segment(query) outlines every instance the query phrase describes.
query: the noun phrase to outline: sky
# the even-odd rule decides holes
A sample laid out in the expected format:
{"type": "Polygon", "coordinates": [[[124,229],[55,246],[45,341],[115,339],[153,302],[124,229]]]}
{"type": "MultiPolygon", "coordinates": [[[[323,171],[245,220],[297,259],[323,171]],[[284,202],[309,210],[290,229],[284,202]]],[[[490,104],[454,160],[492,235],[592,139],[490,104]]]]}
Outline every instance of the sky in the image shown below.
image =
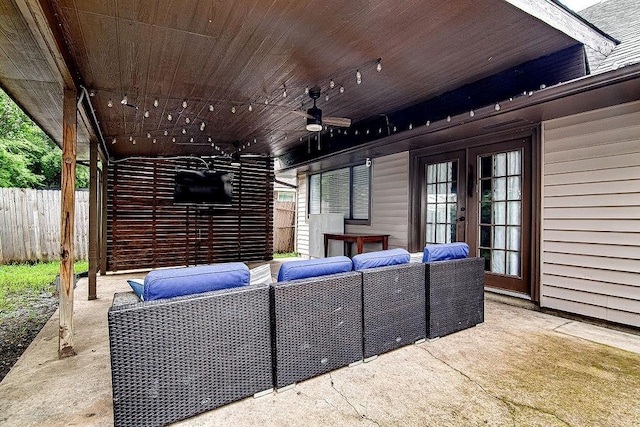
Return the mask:
{"type": "Polygon", "coordinates": [[[576,12],[586,8],[594,4],[598,3],[603,0],[558,0],[563,4],[571,9],[576,12]]]}

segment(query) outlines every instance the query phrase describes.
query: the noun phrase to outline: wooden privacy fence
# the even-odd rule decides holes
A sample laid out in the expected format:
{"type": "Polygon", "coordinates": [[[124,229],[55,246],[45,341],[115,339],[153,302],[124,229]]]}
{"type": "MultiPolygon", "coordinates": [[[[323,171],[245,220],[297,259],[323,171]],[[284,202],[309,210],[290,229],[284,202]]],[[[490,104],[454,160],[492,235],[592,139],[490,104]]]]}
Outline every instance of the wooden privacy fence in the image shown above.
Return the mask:
{"type": "Polygon", "coordinates": [[[282,202],[276,201],[274,207],[274,253],[286,253],[294,251],[295,221],[295,202],[282,202]]]}
{"type": "MultiPolygon", "coordinates": [[[[60,190],[42,190],[11,188],[0,188],[0,263],[59,260],[60,253],[61,195],[60,190]]],[[[77,190],[75,205],[75,259],[88,259],[88,225],[89,193],[85,190],[77,190]]]]}

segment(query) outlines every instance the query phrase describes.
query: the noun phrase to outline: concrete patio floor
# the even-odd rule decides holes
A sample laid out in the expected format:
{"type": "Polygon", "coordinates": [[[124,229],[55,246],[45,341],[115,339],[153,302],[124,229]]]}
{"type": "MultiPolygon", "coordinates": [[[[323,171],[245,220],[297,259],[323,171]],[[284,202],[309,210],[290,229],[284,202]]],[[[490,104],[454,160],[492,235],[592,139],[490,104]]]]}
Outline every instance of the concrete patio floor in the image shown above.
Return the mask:
{"type": "MultiPolygon", "coordinates": [[[[485,324],[429,342],[409,346],[380,356],[373,361],[342,369],[298,384],[291,390],[243,400],[175,424],[181,426],[354,426],[639,426],[640,419],[640,336],[553,316],[504,303],[486,293],[485,324]]],[[[112,426],[111,380],[106,315],[114,292],[129,291],[125,278],[145,276],[141,273],[98,277],[98,300],[87,302],[87,279],[80,280],[76,292],[74,325],[76,357],[57,360],[57,312],[51,319],[0,385],[0,426],[112,426]]]]}

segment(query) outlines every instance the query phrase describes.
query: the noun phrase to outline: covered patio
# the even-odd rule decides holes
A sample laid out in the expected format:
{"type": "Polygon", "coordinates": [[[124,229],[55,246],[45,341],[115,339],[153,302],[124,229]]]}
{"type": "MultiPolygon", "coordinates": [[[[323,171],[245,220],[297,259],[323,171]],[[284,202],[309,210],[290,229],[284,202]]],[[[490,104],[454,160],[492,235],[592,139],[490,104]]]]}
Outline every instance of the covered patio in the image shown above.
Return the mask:
{"type": "MultiPolygon", "coordinates": [[[[382,355],[373,361],[342,369],[297,384],[294,389],[257,398],[248,398],[175,424],[185,426],[309,425],[364,426],[378,425],[489,426],[517,425],[564,426],[634,426],[640,424],[640,401],[636,398],[640,384],[640,336],[534,311],[531,304],[511,305],[487,293],[485,322],[479,326],[429,342],[410,346],[382,355]]],[[[81,279],[77,289],[76,318],[77,356],[61,360],[57,358],[57,314],[51,319],[0,386],[0,422],[5,425],[36,426],[108,426],[113,424],[107,314],[113,292],[127,292],[126,278],[143,277],[143,273],[100,276],[98,300],[87,301],[87,279],[81,279]]]]}
{"type": "Polygon", "coordinates": [[[396,2],[305,1],[173,2],[163,0],[134,2],[10,0],[3,3],[1,47],[7,59],[0,71],[1,86],[63,150],[60,308],[0,386],[0,421],[9,425],[112,425],[113,419],[107,315],[114,293],[129,291],[126,278],[141,277],[151,269],[237,261],[252,265],[271,262],[274,277],[279,264],[273,261],[273,185],[278,172],[287,171],[297,176],[297,250],[312,258],[311,215],[337,210],[345,232],[387,235],[389,247],[418,252],[428,243],[468,242],[474,257],[484,257],[487,287],[485,323],[471,329],[381,355],[377,359],[299,383],[292,390],[246,399],[184,421],[178,425],[635,425],[640,423],[640,337],[541,312],[540,305],[583,315],[637,332],[639,324],[637,200],[640,181],[637,122],[640,113],[640,64],[633,62],[590,75],[621,43],[554,0],[513,0],[396,2]],[[90,165],[89,276],[73,288],[74,171],[77,161],[90,165]],[[178,198],[178,173],[188,171],[234,180],[213,203],[178,198]],[[349,198],[339,210],[319,194],[324,177],[348,186],[325,186],[349,198]],[[517,211],[510,224],[495,215],[497,205],[517,211]],[[428,224],[428,209],[447,209],[447,218],[428,224]],[[499,197],[489,186],[508,180],[516,185],[499,197]],[[429,168],[450,171],[444,181],[426,179],[429,168]],[[447,194],[441,204],[427,202],[441,183],[447,194]],[[441,227],[443,241],[428,241],[429,225],[441,227]],[[496,158],[517,158],[497,172],[496,158]],[[366,182],[357,192],[356,176],[366,182]],[[516,237],[507,246],[505,233],[516,237]]]}

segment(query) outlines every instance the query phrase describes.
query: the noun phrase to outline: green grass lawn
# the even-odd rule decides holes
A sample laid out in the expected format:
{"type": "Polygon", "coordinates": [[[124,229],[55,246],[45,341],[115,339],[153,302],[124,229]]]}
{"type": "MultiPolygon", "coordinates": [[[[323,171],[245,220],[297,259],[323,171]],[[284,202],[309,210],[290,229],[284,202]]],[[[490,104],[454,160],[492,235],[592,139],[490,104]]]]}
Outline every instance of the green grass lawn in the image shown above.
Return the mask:
{"type": "MultiPolygon", "coordinates": [[[[18,264],[0,265],[0,312],[4,312],[12,310],[20,306],[21,302],[37,296],[44,292],[52,294],[55,292],[54,280],[60,269],[60,264],[58,260],[54,262],[28,264],[18,264]]],[[[74,270],[76,273],[83,272],[88,270],[88,261],[79,261],[74,264],[74,270]]]]}

